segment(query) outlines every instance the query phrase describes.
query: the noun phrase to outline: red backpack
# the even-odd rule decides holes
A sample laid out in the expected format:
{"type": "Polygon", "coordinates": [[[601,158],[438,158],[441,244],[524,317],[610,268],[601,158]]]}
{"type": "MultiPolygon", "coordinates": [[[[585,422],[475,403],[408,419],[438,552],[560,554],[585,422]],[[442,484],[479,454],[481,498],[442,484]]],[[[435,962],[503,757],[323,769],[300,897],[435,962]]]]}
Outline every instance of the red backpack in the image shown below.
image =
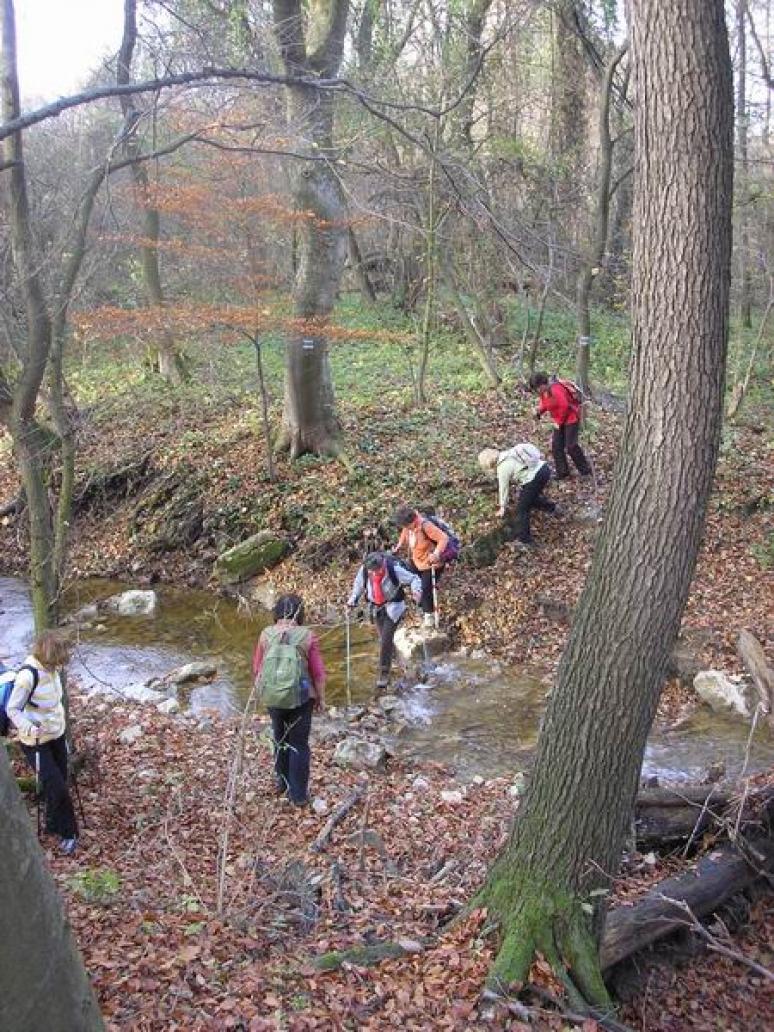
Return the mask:
{"type": "Polygon", "coordinates": [[[578,408],[582,407],[585,400],[583,390],[578,384],[571,380],[567,379],[562,379],[554,376],[551,381],[551,385],[557,384],[564,388],[572,405],[578,408]]]}

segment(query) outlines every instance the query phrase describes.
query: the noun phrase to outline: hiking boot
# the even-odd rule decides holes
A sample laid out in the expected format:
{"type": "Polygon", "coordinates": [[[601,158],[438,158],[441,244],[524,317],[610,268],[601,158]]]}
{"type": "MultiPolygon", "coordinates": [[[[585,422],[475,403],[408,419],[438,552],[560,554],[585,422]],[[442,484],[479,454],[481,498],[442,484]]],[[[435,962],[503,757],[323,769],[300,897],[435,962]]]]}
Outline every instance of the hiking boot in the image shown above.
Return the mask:
{"type": "Polygon", "coordinates": [[[425,613],[423,617],[423,628],[435,628],[435,618],[434,614],[430,613],[425,613]]]}
{"type": "Polygon", "coordinates": [[[78,840],[75,836],[71,838],[63,838],[60,843],[59,848],[61,853],[68,856],[72,855],[76,852],[78,840]]]}
{"type": "Polygon", "coordinates": [[[376,688],[379,689],[386,688],[389,683],[389,671],[381,669],[376,681],[376,688]]]}

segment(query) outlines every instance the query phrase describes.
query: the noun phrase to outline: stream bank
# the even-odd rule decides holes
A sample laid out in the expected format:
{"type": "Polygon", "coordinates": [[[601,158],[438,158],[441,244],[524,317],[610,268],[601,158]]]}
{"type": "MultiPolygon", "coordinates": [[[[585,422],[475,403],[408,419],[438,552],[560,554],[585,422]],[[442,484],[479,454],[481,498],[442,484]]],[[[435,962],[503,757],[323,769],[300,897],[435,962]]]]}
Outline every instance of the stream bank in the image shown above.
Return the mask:
{"type": "MultiPolygon", "coordinates": [[[[351,628],[351,700],[369,717],[364,732],[379,732],[393,754],[415,763],[435,762],[449,767],[463,783],[475,777],[508,777],[529,767],[545,703],[546,683],[528,672],[480,654],[451,654],[423,665],[392,685],[397,701],[389,707],[372,706],[377,643],[372,627],[356,624],[351,628]]],[[[106,612],[79,632],[70,671],[84,692],[111,686],[119,696],[126,687],[153,681],[192,661],[208,661],[218,669],[214,678],[185,689],[181,702],[195,713],[236,714],[242,709],[251,687],[250,658],[255,640],[270,618],[264,610],[247,611],[230,600],[201,590],[156,586],[160,606],[153,615],[128,617],[106,612]]],[[[742,723],[699,706],[676,726],[655,726],[648,741],[641,775],[668,783],[701,782],[709,770],[733,780],[747,766],[748,773],[769,767],[774,749],[770,733],[762,726],[748,743],[749,729],[742,723]]],[[[23,656],[33,633],[28,588],[17,578],[0,578],[0,653],[17,663],[23,656]]],[[[316,627],[329,675],[328,691],[330,736],[362,720],[346,720],[346,635],[342,625],[316,627]]],[[[127,589],[127,583],[91,579],[72,587],[65,604],[69,612],[127,589]]]]}

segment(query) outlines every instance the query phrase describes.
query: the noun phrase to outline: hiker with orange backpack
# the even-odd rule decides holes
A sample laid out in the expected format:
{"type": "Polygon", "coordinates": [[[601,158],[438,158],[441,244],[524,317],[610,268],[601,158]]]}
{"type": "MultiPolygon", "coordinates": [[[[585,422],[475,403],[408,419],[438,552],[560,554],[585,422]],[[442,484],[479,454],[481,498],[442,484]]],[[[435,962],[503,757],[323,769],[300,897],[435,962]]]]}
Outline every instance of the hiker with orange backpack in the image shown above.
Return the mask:
{"type": "Polygon", "coordinates": [[[548,413],[554,424],[552,435],[552,452],[554,460],[557,480],[566,479],[571,476],[567,456],[569,455],[581,476],[591,476],[592,469],[579,443],[579,438],[582,410],[582,398],[576,385],[571,382],[555,378],[550,381],[546,372],[540,370],[531,376],[529,382],[530,389],[539,393],[539,402],[533,416],[537,422],[544,413],[548,413]]]}
{"type": "Polygon", "coordinates": [[[347,605],[351,608],[356,607],[361,597],[365,596],[372,619],[376,626],[380,638],[379,672],[375,688],[380,689],[388,685],[392,663],[395,632],[406,611],[405,588],[410,590],[416,602],[420,601],[422,590],[420,578],[390,556],[381,551],[375,551],[368,554],[363,565],[356,575],[347,605]]]}
{"type": "Polygon", "coordinates": [[[401,506],[395,513],[393,521],[402,531],[393,552],[406,548],[410,556],[407,568],[420,577],[422,588],[420,603],[425,627],[436,626],[436,589],[437,583],[447,563],[457,558],[460,546],[459,541],[445,524],[436,517],[428,516],[409,506],[401,506]]]}

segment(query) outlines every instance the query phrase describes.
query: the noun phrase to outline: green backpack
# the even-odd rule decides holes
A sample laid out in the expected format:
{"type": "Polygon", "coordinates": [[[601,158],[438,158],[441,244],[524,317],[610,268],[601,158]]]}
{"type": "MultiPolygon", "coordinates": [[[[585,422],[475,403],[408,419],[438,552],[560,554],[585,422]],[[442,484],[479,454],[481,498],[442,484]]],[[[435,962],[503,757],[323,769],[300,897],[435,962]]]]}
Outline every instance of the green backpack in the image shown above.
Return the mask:
{"type": "Polygon", "coordinates": [[[273,627],[266,630],[267,646],[260,673],[256,681],[261,701],[266,708],[293,709],[308,701],[310,694],[310,681],[305,647],[312,632],[305,628],[279,628],[273,627]]]}

